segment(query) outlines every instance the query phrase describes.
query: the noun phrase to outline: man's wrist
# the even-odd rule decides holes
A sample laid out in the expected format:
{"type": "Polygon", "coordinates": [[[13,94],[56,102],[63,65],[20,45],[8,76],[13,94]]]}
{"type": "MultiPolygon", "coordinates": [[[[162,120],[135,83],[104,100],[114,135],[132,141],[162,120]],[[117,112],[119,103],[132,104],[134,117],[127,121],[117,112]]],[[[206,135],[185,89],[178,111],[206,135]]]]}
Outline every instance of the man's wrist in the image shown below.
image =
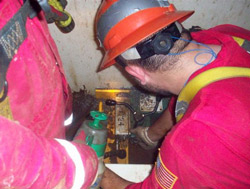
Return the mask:
{"type": "Polygon", "coordinates": [[[150,128],[147,130],[147,134],[151,141],[156,142],[158,142],[162,137],[163,136],[159,134],[154,131],[150,128]]]}
{"type": "Polygon", "coordinates": [[[151,146],[156,146],[158,144],[158,140],[156,141],[151,140],[151,138],[150,138],[148,133],[149,131],[149,127],[145,127],[143,131],[144,138],[146,143],[151,146]]]}

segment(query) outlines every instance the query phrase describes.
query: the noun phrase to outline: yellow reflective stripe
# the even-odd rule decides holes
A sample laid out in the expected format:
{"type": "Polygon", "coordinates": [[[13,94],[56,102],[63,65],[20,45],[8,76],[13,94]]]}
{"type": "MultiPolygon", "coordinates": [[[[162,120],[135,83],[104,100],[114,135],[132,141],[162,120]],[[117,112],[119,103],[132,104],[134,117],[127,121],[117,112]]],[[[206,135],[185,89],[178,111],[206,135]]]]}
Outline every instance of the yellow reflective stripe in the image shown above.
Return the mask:
{"type": "Polygon", "coordinates": [[[72,21],[72,18],[70,14],[66,11],[61,11],[66,14],[67,14],[69,18],[65,21],[58,21],[58,24],[63,27],[67,27],[72,21]]]}
{"type": "Polygon", "coordinates": [[[233,36],[233,39],[240,45],[238,46],[242,46],[245,40],[241,38],[233,36]]]}
{"type": "Polygon", "coordinates": [[[63,11],[63,8],[61,4],[58,0],[49,0],[48,3],[50,3],[48,4],[52,6],[59,11],[63,11]]]}
{"type": "Polygon", "coordinates": [[[185,114],[178,114],[176,118],[177,123],[184,115],[185,114]]]}
{"type": "MultiPolygon", "coordinates": [[[[193,79],[183,88],[178,97],[178,102],[184,101],[185,102],[189,104],[190,102],[200,89],[214,82],[225,79],[237,77],[250,77],[250,70],[249,68],[231,67],[218,67],[220,68],[216,68],[208,70],[197,76],[193,79]]],[[[177,122],[182,118],[183,114],[179,114],[176,118],[177,122]]]]}
{"type": "Polygon", "coordinates": [[[53,6],[56,10],[57,10],[64,13],[65,14],[69,17],[67,20],[63,21],[57,21],[57,22],[61,27],[65,27],[69,26],[72,21],[72,18],[70,14],[66,11],[64,9],[60,2],[61,1],[55,0],[50,0],[48,1],[49,5],[53,6]]]}
{"type": "MultiPolygon", "coordinates": [[[[9,101],[8,96],[4,99],[4,101],[0,103],[0,115],[9,119],[9,120],[13,120],[12,110],[11,112],[11,110],[9,101]]],[[[0,95],[1,96],[3,96],[3,91],[4,91],[3,89],[0,95]]]]}

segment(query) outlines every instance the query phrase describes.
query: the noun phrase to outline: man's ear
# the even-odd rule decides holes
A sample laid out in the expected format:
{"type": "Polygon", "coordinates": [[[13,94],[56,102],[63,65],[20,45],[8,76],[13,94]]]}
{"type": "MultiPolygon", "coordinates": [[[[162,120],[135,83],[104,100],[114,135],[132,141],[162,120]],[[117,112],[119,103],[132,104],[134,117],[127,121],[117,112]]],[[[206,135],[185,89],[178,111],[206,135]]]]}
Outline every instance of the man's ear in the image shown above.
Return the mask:
{"type": "Polygon", "coordinates": [[[140,80],[141,84],[144,85],[146,84],[146,71],[142,68],[138,66],[134,65],[129,65],[125,67],[125,70],[131,75],[135,77],[139,80],[140,80]]]}

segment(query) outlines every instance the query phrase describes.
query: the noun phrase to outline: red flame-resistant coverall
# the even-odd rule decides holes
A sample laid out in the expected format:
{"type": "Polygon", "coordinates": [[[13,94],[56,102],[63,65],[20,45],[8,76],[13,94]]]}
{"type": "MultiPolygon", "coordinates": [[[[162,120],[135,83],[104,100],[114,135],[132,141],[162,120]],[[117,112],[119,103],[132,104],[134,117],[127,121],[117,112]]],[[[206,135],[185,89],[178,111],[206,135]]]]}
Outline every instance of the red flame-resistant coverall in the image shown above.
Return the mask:
{"type": "MultiPolygon", "coordinates": [[[[33,19],[28,18],[26,25],[27,37],[18,49],[11,62],[7,73],[8,89],[8,96],[14,120],[10,120],[0,115],[0,188],[37,188],[41,189],[62,188],[86,188],[91,185],[96,176],[98,159],[94,151],[86,145],[63,140],[65,135],[64,123],[65,117],[65,111],[69,98],[69,93],[61,61],[55,44],[50,35],[43,12],[41,12],[33,19]]],[[[22,4],[22,0],[0,0],[0,29],[2,29],[6,24],[20,8],[22,4]]],[[[17,39],[7,38],[13,42],[17,39]]],[[[6,39],[4,43],[8,46],[6,39]]]]}
{"type": "MultiPolygon", "coordinates": [[[[172,129],[166,136],[159,151],[158,157],[152,173],[143,182],[128,186],[129,189],[150,188],[244,188],[250,188],[250,100],[249,96],[250,92],[250,77],[232,78],[215,82],[201,89],[193,99],[190,104],[184,116],[172,129]]],[[[235,26],[227,25],[223,25],[204,31],[192,33],[194,40],[206,44],[212,44],[221,45],[222,48],[217,57],[212,63],[193,73],[190,80],[199,74],[209,69],[222,66],[233,66],[250,68],[250,54],[245,50],[239,46],[231,36],[235,36],[250,40],[250,31],[235,26]]]]}

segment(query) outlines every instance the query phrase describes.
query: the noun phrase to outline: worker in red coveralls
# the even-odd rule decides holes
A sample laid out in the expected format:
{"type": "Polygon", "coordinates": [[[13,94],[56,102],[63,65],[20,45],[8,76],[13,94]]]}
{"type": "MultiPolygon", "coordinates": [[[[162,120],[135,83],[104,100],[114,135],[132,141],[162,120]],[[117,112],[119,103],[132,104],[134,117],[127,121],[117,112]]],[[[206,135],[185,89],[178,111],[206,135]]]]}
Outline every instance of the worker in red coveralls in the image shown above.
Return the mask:
{"type": "Polygon", "coordinates": [[[0,87],[1,91],[0,100],[0,188],[37,188],[41,189],[62,188],[88,188],[92,183],[96,177],[98,160],[94,151],[83,142],[83,138],[78,137],[76,141],[70,142],[64,140],[65,136],[65,131],[64,122],[70,109],[70,93],[56,45],[51,37],[43,11],[36,12],[33,8],[35,1],[11,0],[0,0],[0,87]]]}
{"type": "Polygon", "coordinates": [[[143,87],[153,92],[164,95],[170,92],[178,97],[176,102],[171,102],[169,107],[157,122],[148,129],[140,128],[133,130],[148,146],[154,146],[160,138],[165,137],[161,145],[155,165],[151,173],[143,182],[133,183],[126,181],[108,169],[106,169],[101,185],[103,189],[140,188],[150,189],[157,188],[250,188],[250,96],[250,53],[245,49],[249,48],[250,31],[233,25],[222,25],[206,30],[190,33],[180,24],[194,13],[191,11],[180,11],[167,1],[157,0],[148,1],[144,0],[130,1],[122,0],[114,1],[106,0],[101,4],[96,18],[97,36],[106,52],[100,66],[100,71],[116,63],[123,66],[128,73],[143,87]]]}

